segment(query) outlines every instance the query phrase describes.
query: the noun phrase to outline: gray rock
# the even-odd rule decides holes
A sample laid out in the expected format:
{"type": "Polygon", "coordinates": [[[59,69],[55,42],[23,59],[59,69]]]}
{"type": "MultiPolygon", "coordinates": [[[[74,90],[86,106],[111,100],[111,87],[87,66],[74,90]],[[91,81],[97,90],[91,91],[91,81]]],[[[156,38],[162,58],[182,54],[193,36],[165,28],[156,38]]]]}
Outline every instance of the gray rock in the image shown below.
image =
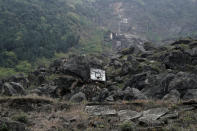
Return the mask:
{"type": "Polygon", "coordinates": [[[83,101],[86,101],[87,100],[85,94],[81,92],[80,92],[76,94],[71,97],[70,101],[72,102],[79,103],[83,101]]]}
{"type": "Polygon", "coordinates": [[[186,52],[190,54],[192,56],[196,57],[197,55],[197,48],[193,48],[186,51],[186,52]]]}
{"type": "Polygon", "coordinates": [[[74,56],[70,58],[69,58],[67,62],[62,65],[60,69],[64,74],[72,74],[70,75],[78,77],[85,81],[89,80],[90,76],[89,74],[90,72],[90,67],[95,68],[102,68],[104,64],[102,60],[97,58],[96,56],[91,57],[85,56],[74,56]]]}
{"type": "Polygon", "coordinates": [[[187,91],[183,97],[184,100],[193,100],[191,99],[196,100],[197,100],[197,89],[191,89],[187,90],[187,91]]]}
{"type": "Polygon", "coordinates": [[[193,41],[189,44],[190,48],[192,48],[197,47],[197,41],[193,41]]]}
{"type": "Polygon", "coordinates": [[[182,51],[182,49],[177,49],[179,50],[174,50],[165,54],[165,56],[163,62],[165,65],[167,69],[180,70],[185,71],[185,65],[190,64],[192,64],[192,58],[190,54],[182,51]]]}
{"type": "Polygon", "coordinates": [[[123,99],[125,96],[124,97],[125,93],[125,92],[119,89],[115,91],[113,91],[115,101],[116,100],[123,100],[123,99]]]}
{"type": "Polygon", "coordinates": [[[35,94],[41,96],[46,96],[57,97],[58,96],[56,92],[57,92],[56,89],[57,91],[57,87],[55,86],[50,85],[46,84],[47,85],[43,85],[39,87],[36,89],[31,90],[30,92],[31,94],[35,94]]]}
{"type": "Polygon", "coordinates": [[[178,118],[178,112],[171,112],[173,113],[168,113],[160,118],[161,121],[167,121],[169,119],[174,119],[178,118]]]}
{"type": "Polygon", "coordinates": [[[139,74],[134,75],[131,79],[127,81],[126,86],[132,87],[136,88],[140,90],[146,87],[147,85],[146,78],[147,80],[148,73],[144,72],[139,74]]]}
{"type": "Polygon", "coordinates": [[[149,42],[145,42],[144,45],[144,49],[147,51],[152,51],[156,49],[156,48],[154,44],[149,42]]]}
{"type": "Polygon", "coordinates": [[[126,75],[126,74],[134,72],[134,70],[132,69],[134,69],[132,65],[127,63],[124,63],[121,68],[121,75],[126,75]]]}
{"type": "Polygon", "coordinates": [[[121,51],[121,54],[126,55],[134,53],[135,49],[136,48],[131,46],[130,48],[127,48],[121,51]]]}
{"type": "Polygon", "coordinates": [[[143,116],[141,118],[145,119],[156,120],[167,113],[168,113],[169,110],[166,108],[155,108],[151,109],[148,110],[144,111],[143,112],[143,116]]]}
{"type": "Polygon", "coordinates": [[[117,68],[118,68],[122,66],[122,63],[120,61],[116,60],[113,62],[113,63],[116,69],[117,68]]]}
{"type": "Polygon", "coordinates": [[[25,91],[22,85],[18,83],[12,82],[8,83],[7,81],[6,83],[4,83],[2,87],[0,89],[0,94],[3,95],[7,96],[20,95],[25,95],[25,91]]]}
{"type": "Polygon", "coordinates": [[[106,99],[109,95],[109,92],[107,88],[103,88],[100,93],[99,96],[99,102],[101,102],[105,100],[105,97],[106,99]]]}
{"type": "Polygon", "coordinates": [[[190,111],[195,109],[195,107],[191,104],[192,105],[187,105],[179,106],[179,111],[183,112],[184,111],[190,111]]]}
{"type": "Polygon", "coordinates": [[[115,77],[114,80],[119,83],[123,82],[123,77],[122,79],[119,75],[118,77],[115,77]]]}
{"type": "Polygon", "coordinates": [[[179,93],[183,93],[188,89],[197,89],[197,78],[195,74],[192,74],[183,72],[179,72],[173,80],[169,83],[169,88],[168,86],[169,91],[175,89],[179,90],[177,91],[183,91],[179,93]]]}
{"type": "Polygon", "coordinates": [[[3,130],[8,131],[26,131],[25,126],[24,124],[17,122],[5,119],[1,118],[0,119],[0,129],[2,129],[2,131],[5,131],[3,130]]]}
{"type": "Polygon", "coordinates": [[[116,110],[112,109],[111,110],[109,106],[95,105],[97,106],[87,106],[86,105],[85,110],[89,115],[98,116],[112,116],[117,115],[117,114],[116,110]]]}
{"type": "Polygon", "coordinates": [[[143,100],[148,98],[142,93],[142,92],[135,88],[132,88],[131,91],[134,97],[134,99],[140,99],[143,100]]]}
{"type": "Polygon", "coordinates": [[[6,80],[9,82],[13,82],[20,83],[24,88],[28,88],[30,84],[28,79],[26,79],[28,78],[23,75],[25,74],[17,74],[13,76],[12,76],[6,80]]]}
{"type": "Polygon", "coordinates": [[[171,45],[175,45],[184,44],[188,44],[193,41],[190,39],[181,39],[179,40],[178,40],[172,43],[171,45]]]}
{"type": "Polygon", "coordinates": [[[110,96],[106,98],[106,101],[113,102],[114,101],[114,97],[112,96],[110,96]]]}
{"type": "Polygon", "coordinates": [[[180,93],[176,90],[171,90],[168,94],[163,97],[164,102],[165,101],[168,101],[176,103],[180,100],[180,93]]]}
{"type": "Polygon", "coordinates": [[[25,95],[25,91],[22,85],[18,83],[14,82],[10,82],[10,83],[14,89],[15,91],[16,89],[17,94],[24,95],[25,95]]]}
{"type": "MultiPolygon", "coordinates": [[[[56,97],[60,97],[65,96],[71,93],[73,91],[71,91],[74,85],[76,84],[77,80],[75,79],[76,78],[68,75],[63,75],[58,77],[54,80],[54,81],[56,88],[54,92],[54,96],[56,97]]],[[[51,88],[51,86],[48,87],[51,88]]]]}
{"type": "Polygon", "coordinates": [[[147,97],[151,98],[162,99],[169,91],[168,87],[170,82],[174,79],[175,75],[171,73],[163,73],[156,75],[152,75],[147,78],[147,80],[149,84],[150,85],[141,90],[141,92],[145,94],[147,97]]]}
{"type": "Polygon", "coordinates": [[[164,122],[159,120],[157,120],[168,112],[168,109],[166,108],[153,108],[155,109],[150,109],[146,111],[143,111],[143,116],[139,118],[140,124],[140,125],[147,126],[160,126],[164,124],[164,122]]]}
{"type": "Polygon", "coordinates": [[[118,113],[119,118],[120,116],[120,121],[127,121],[139,118],[142,114],[143,113],[139,113],[135,111],[129,110],[120,110],[118,113]]]}
{"type": "Polygon", "coordinates": [[[1,95],[11,96],[15,94],[16,94],[16,92],[13,88],[9,83],[4,83],[3,86],[2,86],[0,91],[1,95]]]}
{"type": "Polygon", "coordinates": [[[86,96],[87,100],[91,100],[90,101],[92,100],[96,102],[97,100],[97,102],[100,101],[104,101],[105,99],[108,95],[107,96],[108,92],[107,94],[108,91],[106,89],[106,93],[104,90],[101,89],[104,89],[99,86],[95,84],[88,84],[84,86],[85,87],[80,88],[80,91],[84,93],[86,96]]]}
{"type": "Polygon", "coordinates": [[[142,93],[142,92],[135,88],[133,88],[127,87],[124,91],[124,99],[127,100],[133,100],[140,99],[143,100],[148,98],[142,93]]]}
{"type": "Polygon", "coordinates": [[[148,86],[141,90],[141,92],[147,96],[147,97],[161,99],[172,90],[177,90],[181,95],[182,96],[185,94],[188,89],[197,89],[197,77],[195,74],[183,72],[180,72],[176,74],[168,73],[164,73],[156,75],[150,75],[148,78],[149,86],[148,86]]]}

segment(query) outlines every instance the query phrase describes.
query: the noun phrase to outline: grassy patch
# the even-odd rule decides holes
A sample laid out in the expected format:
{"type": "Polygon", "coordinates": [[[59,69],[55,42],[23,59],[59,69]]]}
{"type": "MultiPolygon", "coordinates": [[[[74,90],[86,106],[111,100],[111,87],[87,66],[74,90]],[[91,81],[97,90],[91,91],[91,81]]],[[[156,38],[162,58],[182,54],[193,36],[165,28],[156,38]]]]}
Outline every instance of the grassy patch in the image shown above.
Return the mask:
{"type": "Polygon", "coordinates": [[[26,124],[28,121],[28,115],[26,113],[22,112],[13,116],[12,117],[13,120],[16,121],[26,124]]]}
{"type": "Polygon", "coordinates": [[[129,122],[125,122],[120,125],[120,130],[123,131],[134,131],[136,129],[134,127],[136,126],[132,124],[134,123],[129,122]]]}
{"type": "Polygon", "coordinates": [[[9,131],[8,127],[5,123],[1,123],[0,126],[0,131],[9,131]]]}

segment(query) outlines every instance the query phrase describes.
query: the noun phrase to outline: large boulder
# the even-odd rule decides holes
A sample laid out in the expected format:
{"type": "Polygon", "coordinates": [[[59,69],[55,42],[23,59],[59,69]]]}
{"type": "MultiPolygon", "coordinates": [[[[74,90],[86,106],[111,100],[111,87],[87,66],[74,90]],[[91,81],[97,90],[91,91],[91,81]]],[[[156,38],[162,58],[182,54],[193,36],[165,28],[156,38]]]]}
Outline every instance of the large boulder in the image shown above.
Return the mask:
{"type": "Polygon", "coordinates": [[[171,90],[168,94],[163,97],[163,100],[166,101],[175,102],[175,103],[179,101],[180,99],[180,93],[176,90],[171,90]]]}
{"type": "Polygon", "coordinates": [[[118,112],[118,116],[120,117],[120,121],[128,121],[136,119],[140,117],[141,117],[142,113],[136,112],[137,111],[127,110],[121,110],[119,111],[118,112]]]}
{"type": "Polygon", "coordinates": [[[140,91],[148,97],[151,98],[162,99],[168,92],[168,86],[171,80],[174,79],[175,75],[174,74],[162,73],[163,74],[153,75],[152,75],[147,78],[147,82],[149,86],[147,86],[140,91]]]}
{"type": "Polygon", "coordinates": [[[116,116],[117,114],[117,113],[115,109],[111,109],[110,106],[100,105],[96,105],[94,106],[87,106],[86,105],[85,110],[89,115],[96,116],[116,116]]]}
{"type": "Polygon", "coordinates": [[[180,50],[172,50],[174,51],[167,52],[165,55],[164,59],[162,61],[165,65],[166,69],[170,69],[183,71],[187,71],[189,70],[185,67],[188,65],[192,65],[193,58],[192,58],[190,54],[184,51],[180,50]]]}
{"type": "Polygon", "coordinates": [[[81,79],[85,81],[88,81],[90,77],[90,68],[97,68],[102,69],[104,66],[104,59],[99,58],[95,56],[89,57],[91,56],[69,56],[71,57],[62,62],[58,62],[58,64],[51,64],[51,68],[56,72],[61,73],[66,75],[70,75],[81,79]]]}
{"type": "Polygon", "coordinates": [[[184,100],[197,100],[197,89],[189,89],[189,91],[188,89],[183,97],[184,100]]]}
{"type": "Polygon", "coordinates": [[[21,95],[25,95],[26,94],[24,89],[22,85],[18,83],[12,82],[8,83],[7,81],[6,83],[4,83],[2,87],[0,89],[0,94],[3,95],[8,96],[21,95]]]}
{"type": "Polygon", "coordinates": [[[47,83],[43,84],[37,88],[32,90],[31,93],[33,93],[39,95],[49,96],[51,97],[60,98],[65,97],[65,99],[69,100],[71,95],[75,93],[75,92],[79,92],[80,91],[75,91],[75,88],[73,87],[76,87],[78,83],[78,79],[75,78],[71,76],[63,75],[57,75],[54,80],[51,80],[50,83],[47,83]]]}
{"type": "Polygon", "coordinates": [[[43,85],[37,88],[30,91],[31,94],[35,94],[41,96],[48,96],[53,97],[57,96],[56,91],[57,87],[52,85],[46,84],[44,85],[43,85]]]}
{"type": "Polygon", "coordinates": [[[162,121],[158,120],[158,119],[170,111],[166,108],[154,108],[152,109],[148,109],[150,110],[143,111],[143,116],[139,118],[140,124],[146,126],[160,126],[164,123],[162,121]]]}
{"type": "Polygon", "coordinates": [[[184,72],[180,72],[176,74],[170,73],[162,73],[157,75],[153,75],[147,78],[149,80],[147,80],[150,86],[148,86],[142,89],[141,92],[147,96],[147,97],[151,98],[162,99],[165,96],[165,98],[166,99],[170,97],[172,97],[173,94],[179,97],[179,95],[173,93],[173,92],[168,95],[167,96],[167,94],[173,90],[177,90],[180,94],[181,99],[188,89],[197,89],[197,76],[194,74],[184,72]]]}
{"type": "Polygon", "coordinates": [[[24,88],[28,88],[30,85],[30,83],[28,79],[26,79],[28,78],[23,75],[25,74],[18,74],[14,75],[10,77],[5,81],[9,82],[13,82],[20,83],[24,88]]]}
{"type": "Polygon", "coordinates": [[[142,91],[137,90],[139,89],[127,87],[124,91],[124,100],[133,100],[140,99],[143,100],[148,98],[142,93],[140,92],[142,91]]]}
{"type": "Polygon", "coordinates": [[[180,95],[184,95],[186,91],[186,90],[191,89],[197,89],[197,76],[194,74],[187,73],[183,72],[179,72],[174,79],[170,82],[168,87],[168,91],[176,89],[177,90],[182,94],[180,95]]]}
{"type": "Polygon", "coordinates": [[[81,92],[78,93],[74,95],[70,98],[70,101],[75,103],[79,103],[87,100],[85,94],[81,92]]]}
{"type": "Polygon", "coordinates": [[[158,119],[162,116],[169,112],[170,111],[166,108],[155,108],[151,109],[148,109],[150,110],[143,111],[143,116],[141,117],[145,117],[153,120],[157,120],[158,119]]]}
{"type": "Polygon", "coordinates": [[[144,72],[143,73],[137,74],[133,76],[132,77],[131,79],[127,81],[126,86],[126,87],[130,86],[128,87],[136,88],[140,90],[141,90],[147,86],[148,84],[146,80],[147,80],[148,73],[144,72]]]}

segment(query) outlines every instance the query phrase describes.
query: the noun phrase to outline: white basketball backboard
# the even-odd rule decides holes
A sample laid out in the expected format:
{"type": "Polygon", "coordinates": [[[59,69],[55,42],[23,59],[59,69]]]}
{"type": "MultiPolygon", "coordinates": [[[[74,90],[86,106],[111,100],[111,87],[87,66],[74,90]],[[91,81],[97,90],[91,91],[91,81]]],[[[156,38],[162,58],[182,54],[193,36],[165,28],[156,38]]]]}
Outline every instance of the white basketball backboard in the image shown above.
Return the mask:
{"type": "Polygon", "coordinates": [[[128,19],[127,18],[123,18],[121,21],[121,23],[128,24],[128,19]]]}
{"type": "Polygon", "coordinates": [[[90,71],[90,77],[92,80],[99,81],[106,81],[106,75],[104,70],[99,69],[95,69],[91,68],[90,71]]]}

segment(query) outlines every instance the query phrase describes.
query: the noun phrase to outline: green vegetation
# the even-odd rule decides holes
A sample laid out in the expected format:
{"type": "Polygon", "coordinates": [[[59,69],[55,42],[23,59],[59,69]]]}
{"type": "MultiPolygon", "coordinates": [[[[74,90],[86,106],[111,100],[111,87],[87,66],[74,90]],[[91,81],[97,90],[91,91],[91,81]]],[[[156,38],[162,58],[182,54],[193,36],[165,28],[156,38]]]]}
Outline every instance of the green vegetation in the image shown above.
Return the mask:
{"type": "Polygon", "coordinates": [[[11,118],[15,121],[17,121],[23,123],[27,123],[28,121],[27,114],[26,114],[22,112],[23,113],[20,113],[16,115],[15,115],[11,118]]]}
{"type": "Polygon", "coordinates": [[[69,48],[79,44],[83,45],[86,44],[85,47],[87,51],[91,50],[100,52],[103,34],[89,19],[93,16],[97,14],[92,8],[85,5],[83,1],[79,0],[74,1],[68,0],[45,1],[37,0],[33,1],[17,0],[7,0],[5,1],[1,1],[0,8],[1,16],[0,25],[1,30],[0,35],[0,66],[7,67],[12,67],[20,61],[27,60],[33,63],[36,59],[44,57],[45,58],[50,58],[54,57],[55,52],[59,53],[63,52],[64,53],[69,51],[69,48]]]}
{"type": "Polygon", "coordinates": [[[135,130],[134,127],[133,123],[129,122],[125,122],[121,125],[120,126],[121,131],[134,131],[135,130]]]}
{"type": "Polygon", "coordinates": [[[196,5],[190,0],[174,0],[176,1],[168,0],[164,1],[152,0],[106,0],[1,0],[0,3],[0,60],[0,68],[3,72],[0,72],[0,77],[8,76],[13,73],[27,73],[37,66],[42,65],[48,66],[53,59],[67,56],[70,53],[80,54],[99,53],[111,50],[111,43],[104,43],[104,35],[108,29],[112,29],[114,32],[118,28],[119,18],[118,12],[116,8],[119,6],[118,2],[122,2],[122,9],[126,12],[123,12],[125,18],[132,18],[133,21],[128,20],[133,24],[128,26],[128,28],[133,27],[141,27],[130,31],[128,29],[128,33],[132,33],[136,31],[141,35],[146,37],[151,40],[159,41],[165,39],[165,38],[189,35],[196,35],[197,24],[196,15],[196,5]],[[130,11],[131,4],[134,11],[130,11]]]}
{"type": "Polygon", "coordinates": [[[6,124],[5,123],[1,123],[0,126],[0,131],[9,131],[9,130],[6,124]]]}
{"type": "Polygon", "coordinates": [[[0,78],[3,78],[8,77],[12,75],[17,74],[17,72],[12,68],[4,68],[0,67],[0,78]]]}
{"type": "Polygon", "coordinates": [[[26,73],[30,71],[34,68],[40,65],[48,66],[50,62],[56,58],[60,58],[66,56],[67,52],[77,53],[81,53],[85,52],[90,53],[94,52],[99,53],[103,50],[103,36],[104,32],[95,25],[91,20],[93,16],[96,16],[96,11],[91,7],[87,3],[95,2],[90,0],[86,2],[79,0],[55,0],[57,1],[50,0],[46,1],[38,0],[4,0],[0,2],[0,18],[1,16],[0,25],[1,30],[0,35],[0,77],[6,77],[12,74],[21,73],[21,72],[26,73]]]}

